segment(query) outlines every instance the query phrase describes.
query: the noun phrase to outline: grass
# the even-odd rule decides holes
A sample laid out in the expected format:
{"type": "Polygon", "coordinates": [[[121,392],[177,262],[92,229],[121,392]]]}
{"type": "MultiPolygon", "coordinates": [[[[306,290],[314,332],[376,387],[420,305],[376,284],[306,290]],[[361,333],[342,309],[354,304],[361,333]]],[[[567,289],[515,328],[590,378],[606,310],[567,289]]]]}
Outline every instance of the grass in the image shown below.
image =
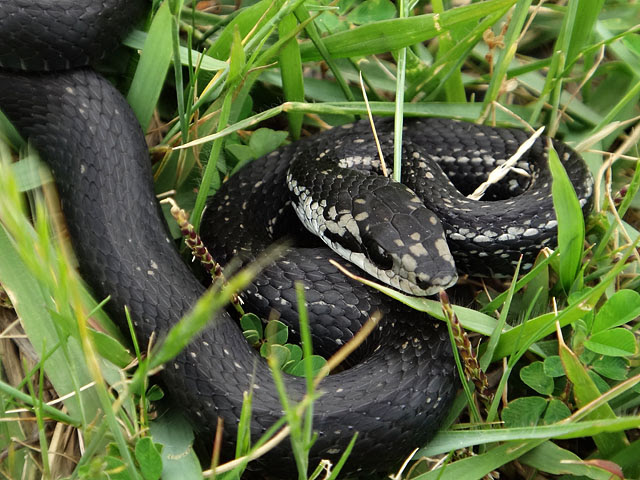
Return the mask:
{"type": "MultiPolygon", "coordinates": [[[[612,0],[579,0],[536,2],[529,0],[488,0],[453,8],[459,2],[401,3],[401,16],[387,0],[344,0],[335,4],[279,0],[259,1],[236,10],[231,2],[220,2],[220,12],[199,11],[178,1],[157,3],[143,28],[131,34],[115,60],[103,65],[126,95],[143,127],[154,135],[155,184],[158,192],[171,191],[197,224],[205,199],[235,167],[277,147],[288,129],[289,138],[368,114],[360,89],[360,73],[374,114],[432,115],[528,128],[542,126],[582,152],[596,180],[595,210],[584,226],[562,170],[553,163],[555,204],[559,220],[559,253],[541,254],[534,269],[516,281],[479,283],[473,308],[458,306],[444,310],[438,301],[394,296],[440,319],[458,320],[480,347],[479,366],[489,377],[489,397],[476,397],[471,382],[455,403],[445,429],[420,450],[399,478],[545,478],[551,475],[599,479],[640,477],[638,322],[640,311],[637,240],[640,175],[638,164],[640,74],[639,3],[612,0]]],[[[202,470],[190,447],[193,433],[176,412],[157,418],[150,403],[162,395],[146,375],[185,341],[168,342],[168,349],[144,358],[124,350],[125,332],[116,332],[77,277],[50,210],[52,189],[32,190],[43,182],[35,153],[23,147],[19,162],[9,165],[12,153],[3,143],[0,150],[0,281],[20,319],[24,335],[11,309],[0,309],[2,372],[0,387],[0,478],[201,478],[202,470]]],[[[321,473],[304,459],[312,433],[306,415],[299,406],[288,404],[286,418],[303,479],[321,473]]],[[[239,441],[238,460],[226,475],[236,478],[252,452],[286,436],[275,428],[255,449],[239,441]]],[[[207,302],[219,305],[231,289],[208,295],[181,327],[191,335],[207,302]]],[[[17,150],[23,145],[15,132],[3,121],[4,139],[17,150]]],[[[305,407],[312,406],[316,386],[310,381],[305,407]]]]}

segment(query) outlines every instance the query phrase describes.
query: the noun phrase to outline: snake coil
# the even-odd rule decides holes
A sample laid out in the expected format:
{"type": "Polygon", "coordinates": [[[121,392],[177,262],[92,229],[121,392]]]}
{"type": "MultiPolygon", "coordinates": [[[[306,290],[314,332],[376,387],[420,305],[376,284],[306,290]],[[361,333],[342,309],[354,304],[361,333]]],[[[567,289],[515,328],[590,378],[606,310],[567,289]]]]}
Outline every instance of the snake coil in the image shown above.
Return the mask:
{"type": "MultiPolygon", "coordinates": [[[[212,241],[227,240],[212,246],[213,254],[225,262],[235,254],[248,261],[279,235],[304,229],[294,225],[294,209],[305,218],[307,227],[320,223],[324,240],[345,254],[381,266],[408,266],[410,280],[422,290],[454,281],[450,256],[465,270],[486,275],[512,269],[513,255],[523,253],[530,264],[537,246],[554,244],[555,228],[543,142],[539,140],[529,154],[531,181],[515,176],[508,179],[506,191],[495,190],[494,197],[518,194],[518,201],[469,202],[454,187],[478,181],[490,166],[508,157],[526,136],[523,132],[432,119],[407,122],[405,183],[430,206],[428,211],[422,204],[397,214],[386,212],[399,196],[381,200],[369,191],[387,192],[389,182],[372,177],[376,162],[370,149],[368,129],[361,125],[340,129],[285,147],[243,169],[221,188],[203,218],[203,236],[212,241]],[[368,186],[358,201],[331,195],[318,199],[314,190],[316,183],[339,183],[333,168],[356,167],[366,172],[345,187],[368,186]],[[435,224],[435,232],[411,241],[375,235],[382,224],[393,223],[395,231],[413,233],[415,218],[435,224]],[[441,273],[423,272],[415,262],[425,248],[441,273]],[[384,242],[405,243],[411,254],[391,252],[384,242]],[[333,166],[323,166],[308,178],[312,165],[332,156],[333,166]],[[263,213],[264,223],[249,216],[258,209],[263,213]],[[290,165],[293,158],[301,159],[300,166],[290,165]],[[439,241],[446,234],[449,247],[439,241]],[[375,209],[357,210],[364,205],[375,209]]],[[[144,345],[154,333],[162,335],[192,307],[204,290],[176,251],[156,202],[145,139],[125,99],[104,78],[84,66],[112,49],[144,10],[144,2],[136,0],[48,0],[0,0],[0,108],[38,149],[53,172],[81,272],[99,298],[112,297],[105,309],[126,329],[123,308],[128,305],[138,338],[144,345]]],[[[313,428],[319,434],[311,450],[312,461],[326,458],[336,462],[356,430],[360,436],[344,470],[353,474],[389,470],[416,446],[421,446],[435,433],[455,392],[455,375],[446,329],[348,279],[327,262],[328,257],[342,260],[332,251],[318,245],[293,249],[258,276],[249,289],[251,307],[268,309],[276,303],[284,319],[295,317],[294,283],[302,279],[314,322],[314,349],[332,352],[360,327],[361,319],[377,309],[385,315],[382,324],[360,350],[352,368],[322,380],[323,395],[314,404],[313,428]]],[[[253,389],[252,434],[256,438],[283,414],[268,366],[251,350],[230,314],[221,311],[209,327],[160,372],[170,396],[184,406],[201,438],[211,441],[218,417],[224,420],[223,452],[232,453],[244,392],[253,389]]],[[[592,183],[582,161],[564,145],[555,143],[586,211],[589,207],[592,183]]],[[[296,465],[285,441],[253,464],[271,475],[291,478],[296,465]]],[[[286,389],[293,400],[301,399],[307,389],[303,378],[286,377],[286,389]]],[[[388,120],[378,122],[385,150],[392,140],[388,120]]],[[[399,274],[392,269],[388,281],[399,274]]]]}

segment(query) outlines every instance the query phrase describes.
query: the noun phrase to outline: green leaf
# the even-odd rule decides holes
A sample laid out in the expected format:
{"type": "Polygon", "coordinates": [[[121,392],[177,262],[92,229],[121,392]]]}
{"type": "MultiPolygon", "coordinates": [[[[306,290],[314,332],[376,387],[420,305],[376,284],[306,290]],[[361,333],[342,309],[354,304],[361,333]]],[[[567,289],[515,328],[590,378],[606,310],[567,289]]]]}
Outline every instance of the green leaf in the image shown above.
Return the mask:
{"type": "Polygon", "coordinates": [[[600,309],[596,315],[593,323],[592,330],[594,334],[606,329],[622,325],[632,320],[640,315],[640,294],[632,290],[623,289],[618,291],[611,296],[600,309]]]}
{"type": "Polygon", "coordinates": [[[598,373],[593,370],[588,370],[588,375],[591,380],[594,384],[598,390],[601,395],[608,391],[611,387],[598,373]]]}
{"type": "Polygon", "coordinates": [[[127,465],[119,458],[112,456],[106,456],[104,459],[105,463],[104,467],[104,473],[106,473],[109,480],[130,480],[131,476],[131,472],[127,470],[127,465]]]}
{"type": "Polygon", "coordinates": [[[636,343],[634,334],[630,331],[623,328],[616,328],[602,331],[590,336],[590,338],[584,342],[585,347],[592,351],[603,355],[607,355],[617,357],[628,356],[633,355],[636,351],[636,343]]]}
{"type": "Polygon", "coordinates": [[[267,128],[260,128],[251,135],[249,142],[249,145],[256,159],[275,150],[280,146],[287,137],[287,132],[281,131],[277,131],[267,128]]]}
{"type": "Polygon", "coordinates": [[[248,329],[250,330],[243,330],[243,334],[245,338],[249,344],[255,347],[255,346],[259,345],[262,338],[260,334],[256,330],[252,329],[248,329]]]}
{"type": "Polygon", "coordinates": [[[168,3],[164,2],[160,7],[155,15],[150,28],[127,96],[127,100],[134,111],[143,130],[146,131],[159,98],[173,54],[172,46],[171,27],[172,18],[168,3]]]}
{"type": "Polygon", "coordinates": [[[237,162],[234,171],[249,162],[256,158],[252,150],[249,146],[241,144],[230,144],[225,146],[225,151],[231,155],[237,162]]]}
{"type": "Polygon", "coordinates": [[[162,461],[162,478],[169,479],[202,480],[202,471],[198,460],[192,447],[194,437],[192,427],[184,417],[176,410],[170,410],[161,415],[150,423],[150,430],[153,440],[163,445],[161,453],[162,461]]]}
{"type": "Polygon", "coordinates": [[[213,45],[207,53],[215,58],[222,59],[227,59],[230,53],[231,46],[233,39],[235,29],[238,28],[242,37],[244,37],[251,31],[258,26],[269,20],[276,12],[277,8],[269,8],[274,6],[270,0],[263,0],[251,6],[243,9],[242,9],[236,17],[223,29],[213,45]]]}
{"type": "Polygon", "coordinates": [[[553,379],[545,374],[543,364],[540,360],[520,369],[520,377],[523,382],[538,393],[545,395],[549,395],[553,392],[554,386],[553,379]]]}
{"type": "Polygon", "coordinates": [[[292,344],[286,344],[285,347],[289,349],[290,353],[290,356],[291,360],[296,361],[296,362],[302,360],[303,354],[302,348],[298,345],[292,344]]]}
{"type": "MultiPolygon", "coordinates": [[[[323,42],[330,54],[334,58],[356,57],[395,51],[430,39],[450,29],[484,17],[494,12],[505,11],[514,4],[516,0],[491,0],[448,10],[439,15],[429,14],[403,18],[397,18],[369,23],[356,28],[323,37],[323,42]]],[[[303,61],[321,60],[321,56],[311,41],[301,44],[301,53],[303,61]]]]}
{"type": "Polygon", "coordinates": [[[522,427],[538,425],[541,421],[542,416],[547,406],[547,399],[536,396],[534,397],[521,397],[510,402],[502,411],[502,418],[506,427],[522,427]]]}
{"type": "Polygon", "coordinates": [[[158,480],[162,473],[162,465],[161,448],[153,443],[152,439],[149,437],[142,437],[136,442],[135,449],[135,457],[145,480],[158,480]]]}
{"type": "MultiPolygon", "coordinates": [[[[578,406],[583,407],[598,398],[601,394],[593,380],[584,366],[573,352],[568,348],[564,342],[561,341],[559,351],[568,379],[573,383],[573,392],[578,406]]],[[[608,455],[625,447],[626,439],[623,433],[600,433],[597,435],[593,435],[593,439],[603,455],[608,455]]],[[[616,416],[609,404],[605,403],[590,411],[586,418],[590,420],[601,419],[615,419],[616,416]]]]}
{"type": "MultiPolygon", "coordinates": [[[[326,363],[326,360],[322,357],[318,355],[312,355],[310,358],[312,365],[312,370],[314,375],[318,373],[322,369],[326,363]]],[[[296,376],[305,376],[304,360],[301,360],[286,372],[296,376]]]]}
{"type": "Polygon", "coordinates": [[[546,375],[553,378],[557,377],[561,377],[565,375],[565,373],[560,357],[556,355],[554,355],[546,358],[543,363],[544,371],[546,375]]]}
{"type": "Polygon", "coordinates": [[[246,59],[241,36],[238,28],[236,25],[233,31],[233,41],[231,46],[230,63],[228,79],[228,83],[232,85],[240,78],[244,70],[246,63],[246,59]]]}
{"type": "MultiPolygon", "coordinates": [[[[214,71],[225,69],[228,65],[227,63],[216,59],[208,55],[204,55],[196,50],[192,50],[191,53],[193,65],[199,65],[201,70],[214,71]]],[[[136,50],[143,50],[148,34],[145,32],[138,30],[134,30],[124,39],[123,44],[136,50]]],[[[183,65],[188,66],[189,64],[189,51],[185,46],[180,46],[180,60],[183,65]]]]}
{"type": "Polygon", "coordinates": [[[240,322],[241,326],[243,330],[255,330],[258,334],[261,339],[263,335],[263,325],[261,319],[256,315],[252,313],[246,313],[241,317],[240,322]]]}
{"type": "Polygon", "coordinates": [[[290,352],[285,346],[277,344],[263,344],[261,348],[261,354],[264,356],[268,356],[273,358],[275,362],[275,366],[280,370],[290,359],[290,352]]]}
{"type": "Polygon", "coordinates": [[[287,342],[288,336],[288,327],[283,323],[277,320],[272,320],[267,323],[265,330],[265,339],[268,343],[273,344],[283,345],[287,342]]]}
{"type": "Polygon", "coordinates": [[[624,380],[627,375],[628,364],[626,358],[606,356],[596,360],[591,364],[594,371],[607,378],[615,380],[624,380]]]}
{"type": "Polygon", "coordinates": [[[357,24],[363,24],[393,18],[396,13],[396,8],[394,4],[387,0],[365,0],[365,1],[356,6],[346,17],[348,21],[357,24]]]}
{"type": "Polygon", "coordinates": [[[555,150],[549,141],[548,155],[549,159],[549,167],[553,177],[552,188],[553,202],[558,224],[558,244],[560,269],[559,273],[560,283],[566,292],[569,292],[578,271],[582,258],[585,228],[582,210],[570,180],[555,150]]]}
{"type": "Polygon", "coordinates": [[[152,385],[148,390],[146,394],[147,400],[150,402],[158,401],[164,398],[164,391],[157,385],[152,385]]]}
{"type": "Polygon", "coordinates": [[[616,432],[640,427],[640,416],[629,416],[612,419],[589,421],[583,421],[571,423],[565,422],[552,425],[540,425],[533,428],[529,426],[516,428],[484,428],[468,430],[457,430],[441,431],[429,444],[418,451],[416,456],[433,456],[462,448],[491,443],[540,439],[545,440],[550,438],[569,439],[593,436],[603,432],[616,432]]]}
{"type": "Polygon", "coordinates": [[[547,441],[532,450],[521,457],[519,461],[540,471],[555,475],[569,474],[579,476],[585,476],[589,478],[601,480],[610,480],[612,475],[594,466],[584,464],[580,458],[574,453],[564,449],[553,443],[547,441]]]}
{"type": "Polygon", "coordinates": [[[132,355],[121,343],[111,336],[102,332],[90,330],[92,340],[97,350],[101,356],[107,359],[114,364],[122,368],[128,365],[132,359],[132,355]]]}
{"type": "MultiPolygon", "coordinates": [[[[302,65],[299,46],[296,38],[294,36],[283,45],[280,51],[279,58],[280,76],[281,74],[284,96],[286,101],[304,101],[304,82],[302,65]]],[[[285,39],[294,34],[298,26],[295,15],[290,14],[282,19],[278,27],[280,39],[285,39]]],[[[299,112],[288,112],[289,125],[291,134],[293,139],[299,139],[303,118],[303,114],[299,112]]]]}
{"type": "Polygon", "coordinates": [[[553,424],[558,422],[567,418],[571,415],[571,411],[565,404],[565,403],[558,399],[552,398],[549,402],[544,414],[544,424],[553,424]]]}

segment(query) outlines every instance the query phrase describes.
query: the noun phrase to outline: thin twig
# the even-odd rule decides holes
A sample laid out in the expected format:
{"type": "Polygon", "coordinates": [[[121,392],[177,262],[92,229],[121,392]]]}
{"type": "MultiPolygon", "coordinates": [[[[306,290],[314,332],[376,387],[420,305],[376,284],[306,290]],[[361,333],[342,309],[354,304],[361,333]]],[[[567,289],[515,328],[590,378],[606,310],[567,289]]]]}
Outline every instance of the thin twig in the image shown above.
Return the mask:
{"type": "Polygon", "coordinates": [[[374,122],[364,84],[361,71],[360,73],[359,71],[361,89],[362,89],[363,98],[365,103],[368,116],[371,125],[371,129],[373,134],[376,145],[380,159],[382,172],[385,177],[388,177],[389,175],[386,165],[374,122]]]}
{"type": "Polygon", "coordinates": [[[510,172],[519,160],[531,147],[536,140],[542,133],[545,127],[543,126],[534,132],[518,149],[506,162],[496,167],[488,176],[487,180],[477,187],[475,191],[466,197],[472,200],[480,200],[488,188],[502,179],[510,172]]]}

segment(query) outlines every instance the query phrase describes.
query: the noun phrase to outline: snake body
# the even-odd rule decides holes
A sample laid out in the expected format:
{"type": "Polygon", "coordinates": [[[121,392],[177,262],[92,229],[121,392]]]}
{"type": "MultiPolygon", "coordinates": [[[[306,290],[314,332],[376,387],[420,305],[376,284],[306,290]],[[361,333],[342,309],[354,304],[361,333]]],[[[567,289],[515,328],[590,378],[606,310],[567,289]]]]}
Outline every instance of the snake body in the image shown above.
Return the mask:
{"type": "MultiPolygon", "coordinates": [[[[283,148],[246,166],[223,185],[207,208],[201,233],[211,244],[212,254],[223,263],[236,256],[248,262],[279,236],[305,230],[295,219],[297,210],[307,228],[320,225],[325,243],[339,245],[343,256],[359,252],[365,261],[384,266],[409,263],[409,270],[401,273],[421,291],[453,282],[451,255],[461,269],[485,275],[513,271],[514,256],[522,253],[529,264],[540,245],[554,246],[555,228],[543,142],[538,141],[522,164],[533,176],[507,178],[505,191],[495,188],[492,196],[519,195],[518,199],[471,203],[453,185],[476,184],[488,167],[510,156],[526,136],[522,132],[433,119],[407,121],[405,155],[403,195],[426,197],[430,207],[398,205],[400,212],[389,212],[397,193],[387,196],[390,182],[372,174],[378,167],[368,128],[362,124],[333,130],[283,148]],[[347,189],[368,184],[351,210],[313,190],[320,181],[307,173],[317,170],[327,184],[340,183],[333,168],[356,167],[360,172],[347,189]],[[380,224],[393,223],[396,233],[410,227],[411,240],[402,240],[414,257],[429,257],[438,267],[435,272],[422,272],[417,259],[386,250],[387,238],[374,235],[380,224]],[[435,227],[414,232],[414,219],[424,219],[435,227]],[[264,222],[249,216],[258,209],[264,222]],[[349,220],[363,224],[357,230],[349,220]]],[[[142,9],[142,2],[112,0],[36,2],[0,0],[0,43],[0,65],[5,69],[74,69],[49,73],[0,72],[0,108],[37,148],[52,170],[82,275],[100,298],[112,296],[105,309],[126,329],[123,308],[128,305],[139,342],[146,344],[154,333],[161,336],[194,305],[204,289],[177,253],[154,197],[151,172],[144,137],[125,99],[100,75],[80,65],[110,49],[136,18],[128,9],[142,9]],[[104,19],[115,18],[119,33],[90,57],[52,62],[47,54],[26,60],[31,31],[51,30],[50,44],[80,22],[84,33],[111,29],[104,19]]],[[[252,309],[277,307],[284,319],[296,317],[294,283],[301,279],[313,319],[314,349],[330,353],[350,338],[367,316],[377,309],[383,313],[383,322],[352,359],[353,367],[322,380],[323,395],[313,404],[313,428],[319,435],[311,450],[312,462],[324,458],[336,461],[356,430],[360,436],[344,470],[353,474],[387,470],[434,435],[455,392],[455,374],[446,329],[341,274],[327,259],[345,260],[317,242],[311,247],[294,248],[257,277],[245,295],[252,309]]],[[[248,345],[232,317],[225,311],[160,373],[170,396],[184,407],[200,436],[210,442],[219,417],[224,421],[223,452],[232,453],[244,392],[252,390],[252,433],[256,438],[283,415],[269,368],[248,345]]],[[[555,143],[586,211],[589,207],[592,183],[580,158],[561,144],[555,143]]],[[[295,466],[289,445],[285,441],[252,464],[277,477],[292,478],[295,466]]],[[[285,383],[291,399],[301,399],[307,390],[304,379],[286,376],[285,383]]],[[[389,153],[392,136],[388,119],[377,122],[384,150],[389,153]]],[[[54,48],[58,54],[76,40],[65,40],[54,48]]],[[[102,33],[89,43],[102,45],[102,33]]]]}

